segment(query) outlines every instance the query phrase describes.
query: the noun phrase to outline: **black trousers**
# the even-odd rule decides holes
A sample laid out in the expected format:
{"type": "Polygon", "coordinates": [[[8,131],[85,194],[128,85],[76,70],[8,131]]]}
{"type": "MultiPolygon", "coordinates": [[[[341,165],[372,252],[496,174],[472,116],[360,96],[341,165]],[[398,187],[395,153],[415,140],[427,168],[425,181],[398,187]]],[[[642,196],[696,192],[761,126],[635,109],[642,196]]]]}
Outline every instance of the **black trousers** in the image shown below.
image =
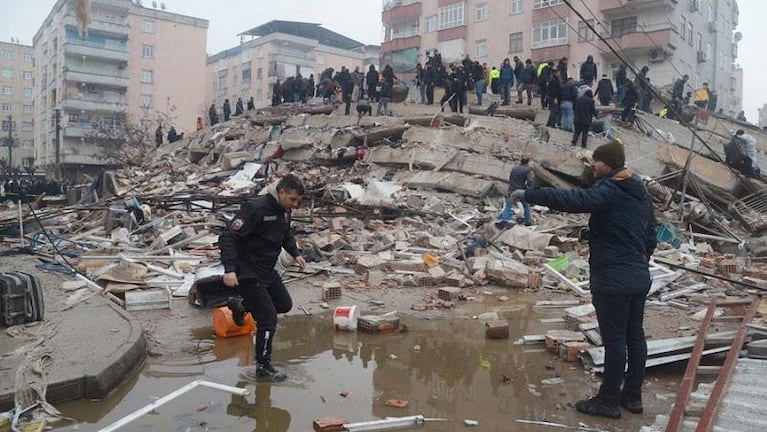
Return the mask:
{"type": "Polygon", "coordinates": [[[579,135],[582,134],[581,139],[581,146],[585,149],[587,145],[588,135],[590,128],[590,124],[584,124],[574,123],[574,132],[571,143],[574,147],[577,143],[579,135]]]}
{"type": "Polygon", "coordinates": [[[643,327],[644,311],[646,294],[604,294],[592,293],[592,302],[595,308],[600,332],[605,348],[604,373],[602,377],[602,384],[599,391],[600,396],[608,400],[618,402],[623,382],[623,391],[632,394],[640,394],[645,375],[645,370],[647,355],[647,346],[643,327]],[[626,371],[624,383],[624,369],[626,371]]]}
{"type": "Polygon", "coordinates": [[[251,314],[257,325],[255,348],[256,362],[260,365],[267,365],[271,362],[272,345],[278,320],[277,313],[288,313],[292,308],[292,299],[277,272],[274,270],[269,280],[245,279],[240,281],[239,289],[243,298],[243,305],[251,314]]]}

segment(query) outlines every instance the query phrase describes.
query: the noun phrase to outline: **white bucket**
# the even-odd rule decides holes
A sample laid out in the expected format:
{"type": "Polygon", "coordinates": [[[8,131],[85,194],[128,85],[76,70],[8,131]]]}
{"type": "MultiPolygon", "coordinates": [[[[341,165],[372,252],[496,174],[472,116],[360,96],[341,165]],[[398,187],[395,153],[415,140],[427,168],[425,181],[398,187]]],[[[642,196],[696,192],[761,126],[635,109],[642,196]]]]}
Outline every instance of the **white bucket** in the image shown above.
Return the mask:
{"type": "Polygon", "coordinates": [[[335,308],[333,321],[336,330],[347,331],[356,331],[357,327],[358,312],[356,306],[340,306],[335,308]]]}

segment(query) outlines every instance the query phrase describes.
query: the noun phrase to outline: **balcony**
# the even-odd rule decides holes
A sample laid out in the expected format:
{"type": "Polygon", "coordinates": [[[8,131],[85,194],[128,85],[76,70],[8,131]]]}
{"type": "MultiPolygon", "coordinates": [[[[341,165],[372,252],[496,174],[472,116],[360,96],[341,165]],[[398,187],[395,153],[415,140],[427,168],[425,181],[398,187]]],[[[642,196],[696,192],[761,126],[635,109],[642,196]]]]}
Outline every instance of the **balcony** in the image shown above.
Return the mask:
{"type": "MultiPolygon", "coordinates": [[[[606,40],[614,47],[621,49],[624,51],[638,50],[655,49],[659,47],[664,48],[672,46],[671,41],[673,32],[669,23],[658,26],[646,26],[643,28],[637,28],[635,31],[614,37],[610,35],[605,35],[606,40]]],[[[605,49],[607,48],[602,42],[597,42],[605,49]]]]}
{"type": "Polygon", "coordinates": [[[601,11],[606,15],[612,16],[615,15],[629,15],[661,7],[664,7],[670,10],[674,10],[677,0],[600,0],[599,6],[601,11]]]}
{"type": "Polygon", "coordinates": [[[399,0],[397,1],[388,1],[389,5],[384,5],[384,8],[382,12],[382,20],[383,24],[394,24],[406,21],[418,20],[422,13],[421,1],[405,0],[399,0]]]}
{"type": "Polygon", "coordinates": [[[65,98],[62,102],[62,107],[67,110],[80,111],[119,113],[126,113],[127,107],[123,99],[122,98],[111,97],[87,99],[65,98]]]}
{"type": "MultiPolygon", "coordinates": [[[[92,30],[122,39],[126,39],[128,36],[130,31],[130,27],[127,23],[127,21],[120,22],[118,21],[94,18],[87,27],[89,31],[92,30]]],[[[71,15],[64,16],[64,25],[72,27],[78,27],[75,18],[71,15]]]]}
{"type": "Polygon", "coordinates": [[[99,58],[127,62],[129,59],[129,53],[125,47],[117,48],[109,48],[104,44],[103,44],[80,40],[66,41],[65,48],[66,54],[76,55],[94,58],[99,58]]]}
{"type": "Polygon", "coordinates": [[[121,88],[128,88],[129,79],[127,75],[118,74],[118,73],[101,72],[93,70],[65,70],[65,74],[64,77],[65,81],[98,84],[103,86],[107,86],[121,88]]]}
{"type": "Polygon", "coordinates": [[[314,66],[316,60],[315,56],[303,51],[284,48],[280,48],[272,46],[269,52],[269,56],[272,61],[297,64],[303,66],[314,66]]]}
{"type": "Polygon", "coordinates": [[[386,42],[382,43],[380,51],[382,53],[388,53],[405,49],[412,48],[419,48],[421,45],[421,35],[416,35],[403,38],[396,38],[386,42]]]}

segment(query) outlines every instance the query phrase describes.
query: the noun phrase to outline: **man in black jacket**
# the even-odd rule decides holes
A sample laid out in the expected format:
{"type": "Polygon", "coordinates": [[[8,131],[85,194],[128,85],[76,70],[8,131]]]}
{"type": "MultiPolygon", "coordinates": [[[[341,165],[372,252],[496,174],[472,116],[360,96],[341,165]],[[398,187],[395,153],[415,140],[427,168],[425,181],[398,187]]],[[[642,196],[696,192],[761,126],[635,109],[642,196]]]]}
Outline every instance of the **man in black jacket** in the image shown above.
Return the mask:
{"type": "Polygon", "coordinates": [[[579,135],[582,135],[581,142],[581,147],[586,148],[587,144],[588,136],[591,126],[592,119],[598,115],[595,109],[595,104],[591,90],[587,90],[584,95],[577,98],[575,102],[574,115],[574,133],[570,144],[574,147],[577,143],[579,135]]]}
{"type": "Polygon", "coordinates": [[[511,194],[513,199],[546,206],[557,210],[576,213],[592,213],[589,221],[590,273],[590,290],[605,348],[604,374],[599,392],[595,397],[577,402],[576,409],[584,414],[614,418],[622,417],[619,405],[634,413],[642,413],[641,389],[645,375],[647,348],[643,327],[644,307],[651,282],[648,262],[657,243],[652,199],[641,179],[625,168],[625,153],[620,141],[613,141],[596,149],[593,154],[593,172],[597,181],[591,188],[566,190],[550,188],[518,190],[511,194]]]}
{"type": "Polygon", "coordinates": [[[593,83],[597,76],[597,67],[593,59],[593,55],[588,55],[586,61],[581,65],[580,70],[580,80],[585,83],[590,87],[591,87],[593,83]]]}
{"type": "Polygon", "coordinates": [[[228,302],[236,325],[244,325],[244,315],[247,310],[257,323],[255,354],[257,366],[256,377],[264,381],[282,381],[288,378],[286,374],[275,369],[271,364],[272,345],[277,323],[277,313],[287,313],[292,307],[292,300],[279,275],[274,268],[283,247],[294,258],[300,269],[304,268],[305,262],[290,231],[291,211],[298,206],[305,189],[302,183],[296,176],[289,174],[283,178],[266,194],[245,202],[239,211],[219,237],[221,260],[225,270],[223,281],[226,286],[239,289],[243,299],[230,298],[228,302]]]}
{"type": "Polygon", "coordinates": [[[608,77],[607,74],[603,74],[597,86],[597,93],[600,105],[605,106],[609,105],[613,97],[614,91],[612,83],[608,77]]]}

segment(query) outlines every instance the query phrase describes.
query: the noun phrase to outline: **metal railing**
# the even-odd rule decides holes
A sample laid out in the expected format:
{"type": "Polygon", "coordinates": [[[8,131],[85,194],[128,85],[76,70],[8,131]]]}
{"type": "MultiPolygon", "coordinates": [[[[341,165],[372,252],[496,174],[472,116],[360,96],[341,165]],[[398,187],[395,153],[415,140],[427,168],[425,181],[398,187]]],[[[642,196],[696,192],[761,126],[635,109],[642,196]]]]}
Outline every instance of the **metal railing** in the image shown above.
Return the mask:
{"type": "Polygon", "coordinates": [[[67,45],[68,44],[93,48],[102,49],[118,52],[125,53],[129,52],[125,44],[121,44],[119,48],[115,46],[108,46],[104,43],[94,42],[86,40],[76,39],[70,39],[66,40],[67,45]]]}
{"type": "Polygon", "coordinates": [[[403,6],[407,6],[411,4],[419,3],[423,2],[420,0],[383,0],[383,10],[385,11],[391,9],[395,7],[403,6]]]}

